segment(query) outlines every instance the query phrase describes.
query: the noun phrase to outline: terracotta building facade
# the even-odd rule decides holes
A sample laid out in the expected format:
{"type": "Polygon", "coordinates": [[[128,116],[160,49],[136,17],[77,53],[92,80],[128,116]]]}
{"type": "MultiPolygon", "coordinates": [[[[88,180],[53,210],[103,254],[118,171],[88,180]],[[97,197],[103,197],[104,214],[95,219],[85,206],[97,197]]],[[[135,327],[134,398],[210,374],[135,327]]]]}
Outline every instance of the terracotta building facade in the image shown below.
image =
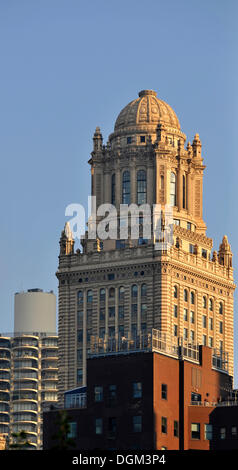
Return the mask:
{"type": "MultiPolygon", "coordinates": [[[[91,195],[96,197],[96,225],[102,220],[100,205],[104,203],[115,205],[118,222],[116,236],[112,239],[90,238],[87,230],[82,241],[82,250],[74,250],[75,242],[68,222],[61,234],[59,264],[57,274],[59,285],[59,387],[61,402],[64,391],[87,384],[87,357],[92,341],[98,338],[102,341],[115,340],[147,334],[154,328],[171,338],[176,346],[179,337],[192,344],[198,344],[226,352],[229,357],[229,374],[233,376],[233,294],[235,287],[233,279],[232,254],[228,239],[225,235],[218,250],[213,251],[213,240],[206,235],[206,225],[203,219],[203,174],[205,168],[199,135],[195,135],[192,143],[187,143],[174,110],[151,90],[142,90],[137,97],[121,111],[106,145],[104,145],[101,131],[97,127],[93,139],[93,150],[89,162],[91,169],[91,195]],[[166,206],[172,208],[172,242],[170,246],[163,244],[163,238],[157,241],[153,235],[146,238],[143,234],[143,204],[148,204],[152,209],[156,204],[161,206],[161,229],[163,233],[163,219],[166,215],[166,206]],[[139,237],[134,239],[131,235],[133,222],[130,218],[128,236],[122,239],[118,228],[123,226],[122,205],[136,204],[140,208],[138,216],[139,237]],[[162,243],[158,249],[158,241],[162,243]]],[[[153,227],[155,217],[154,212],[151,221],[153,227]]]]}

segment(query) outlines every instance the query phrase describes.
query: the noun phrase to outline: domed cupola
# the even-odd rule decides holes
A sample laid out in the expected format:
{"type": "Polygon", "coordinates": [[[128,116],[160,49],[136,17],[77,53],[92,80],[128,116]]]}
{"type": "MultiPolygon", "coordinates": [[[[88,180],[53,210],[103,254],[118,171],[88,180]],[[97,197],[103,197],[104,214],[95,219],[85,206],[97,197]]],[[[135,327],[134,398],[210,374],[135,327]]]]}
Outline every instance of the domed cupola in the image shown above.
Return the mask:
{"type": "Polygon", "coordinates": [[[109,141],[112,147],[117,146],[123,147],[127,145],[141,145],[145,144],[149,141],[152,143],[159,139],[160,129],[162,125],[166,132],[176,146],[178,140],[186,138],[180,129],[180,124],[175,112],[167,103],[157,97],[156,91],[150,90],[143,90],[139,92],[139,98],[132,101],[122,109],[116,120],[113,133],[109,136],[109,141]]]}

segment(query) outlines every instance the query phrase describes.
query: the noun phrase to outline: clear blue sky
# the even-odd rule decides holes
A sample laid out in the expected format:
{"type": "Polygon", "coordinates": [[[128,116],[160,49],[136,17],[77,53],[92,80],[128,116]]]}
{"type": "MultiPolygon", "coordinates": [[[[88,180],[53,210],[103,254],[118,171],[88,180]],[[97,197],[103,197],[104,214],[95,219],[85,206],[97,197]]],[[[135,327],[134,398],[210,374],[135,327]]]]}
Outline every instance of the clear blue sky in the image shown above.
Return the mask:
{"type": "MultiPolygon", "coordinates": [[[[214,249],[218,249],[223,235],[227,234],[234,253],[235,278],[238,272],[238,227],[236,206],[238,197],[237,133],[238,123],[238,67],[237,63],[238,41],[237,27],[238,19],[238,2],[234,0],[146,0],[95,1],[67,0],[0,0],[0,120],[1,190],[0,331],[11,331],[13,327],[13,308],[14,292],[34,287],[57,291],[55,273],[57,269],[60,233],[65,223],[64,213],[66,205],[73,202],[86,204],[90,188],[89,158],[92,147],[92,136],[96,126],[100,126],[106,140],[112,130],[118,113],[142,89],[153,89],[175,109],[183,130],[189,140],[198,132],[202,141],[204,161],[207,166],[204,181],[204,213],[208,228],[207,234],[214,238],[214,249]]],[[[235,351],[238,358],[238,341],[235,340],[235,351]]],[[[234,313],[237,318],[237,300],[234,313]]],[[[236,337],[238,325],[236,320],[236,337]]]]}

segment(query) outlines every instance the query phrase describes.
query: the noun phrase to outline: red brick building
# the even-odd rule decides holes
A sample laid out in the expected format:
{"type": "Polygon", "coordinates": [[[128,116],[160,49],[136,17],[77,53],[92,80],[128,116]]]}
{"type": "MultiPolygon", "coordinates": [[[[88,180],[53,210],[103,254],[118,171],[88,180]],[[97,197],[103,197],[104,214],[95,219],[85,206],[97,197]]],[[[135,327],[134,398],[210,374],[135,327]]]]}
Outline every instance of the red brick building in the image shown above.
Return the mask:
{"type": "MultiPolygon", "coordinates": [[[[175,346],[165,341],[154,330],[151,344],[147,343],[146,346],[111,352],[95,350],[93,357],[88,360],[87,393],[87,404],[83,400],[74,403],[82,408],[74,408],[73,402],[66,407],[70,425],[70,435],[75,441],[77,449],[160,449],[177,450],[198,449],[209,450],[212,437],[210,417],[219,401],[225,400],[232,386],[232,381],[228,373],[228,366],[225,354],[204,346],[194,346],[180,342],[175,346]]],[[[50,449],[58,444],[52,437],[56,434],[58,410],[53,410],[44,414],[44,449],[50,449]]],[[[78,390],[71,392],[73,399],[78,394],[78,390]]]]}

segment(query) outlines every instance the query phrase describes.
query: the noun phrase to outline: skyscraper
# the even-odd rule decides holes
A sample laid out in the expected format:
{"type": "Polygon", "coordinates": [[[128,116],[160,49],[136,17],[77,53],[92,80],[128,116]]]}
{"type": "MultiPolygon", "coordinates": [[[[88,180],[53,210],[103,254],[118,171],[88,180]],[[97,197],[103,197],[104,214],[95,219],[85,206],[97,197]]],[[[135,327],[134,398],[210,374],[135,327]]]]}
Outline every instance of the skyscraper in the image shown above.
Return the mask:
{"type": "Polygon", "coordinates": [[[105,146],[98,126],[93,137],[93,149],[89,163],[91,167],[91,195],[96,197],[96,226],[104,219],[100,207],[105,203],[115,206],[116,236],[107,239],[90,235],[91,219],[82,243],[83,251],[74,251],[74,240],[68,222],[61,234],[59,264],[57,275],[59,282],[59,388],[60,392],[86,384],[86,361],[92,338],[98,338],[103,341],[113,337],[117,341],[124,337],[134,337],[155,328],[176,343],[181,336],[185,342],[207,345],[229,354],[229,373],[233,376],[233,294],[235,286],[233,281],[232,252],[226,235],[222,240],[218,251],[212,251],[214,241],[206,236],[206,225],[203,219],[203,174],[205,167],[203,160],[199,135],[196,134],[192,143],[188,142],[185,148],[186,139],[174,110],[151,90],[142,90],[139,96],[122,109],[116,121],[113,132],[105,146]],[[128,237],[121,235],[127,223],[124,217],[124,207],[132,203],[140,207],[136,217],[129,216],[128,237]],[[143,231],[146,225],[152,227],[156,225],[156,212],[159,207],[159,214],[160,235],[145,236],[143,231]],[[172,209],[171,243],[165,243],[166,219],[168,208],[172,209]],[[147,204],[151,209],[152,218],[145,224],[146,215],[143,208],[147,204]],[[138,224],[138,237],[132,236],[134,224],[138,224]]]}
{"type": "Polygon", "coordinates": [[[51,404],[55,404],[57,400],[58,370],[58,339],[56,331],[56,300],[53,292],[44,292],[40,289],[29,289],[28,291],[15,294],[14,333],[0,335],[0,432],[12,441],[12,433],[26,432],[28,442],[33,449],[42,449],[42,421],[43,411],[49,408],[51,404]]]}

